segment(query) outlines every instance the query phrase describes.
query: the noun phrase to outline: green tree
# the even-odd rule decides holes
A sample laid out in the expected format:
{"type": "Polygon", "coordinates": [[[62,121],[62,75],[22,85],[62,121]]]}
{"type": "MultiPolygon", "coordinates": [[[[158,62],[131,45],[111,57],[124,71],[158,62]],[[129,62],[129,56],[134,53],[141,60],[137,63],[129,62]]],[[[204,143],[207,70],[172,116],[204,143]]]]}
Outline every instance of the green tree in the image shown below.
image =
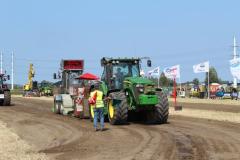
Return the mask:
{"type": "MultiPolygon", "coordinates": [[[[219,80],[217,72],[215,68],[214,67],[210,67],[209,70],[209,80],[210,84],[213,83],[219,83],[219,80]]],[[[206,73],[205,83],[208,84],[208,73],[206,73]]]]}
{"type": "Polygon", "coordinates": [[[198,78],[194,78],[193,81],[194,86],[195,85],[199,85],[199,79],[198,78]]]}

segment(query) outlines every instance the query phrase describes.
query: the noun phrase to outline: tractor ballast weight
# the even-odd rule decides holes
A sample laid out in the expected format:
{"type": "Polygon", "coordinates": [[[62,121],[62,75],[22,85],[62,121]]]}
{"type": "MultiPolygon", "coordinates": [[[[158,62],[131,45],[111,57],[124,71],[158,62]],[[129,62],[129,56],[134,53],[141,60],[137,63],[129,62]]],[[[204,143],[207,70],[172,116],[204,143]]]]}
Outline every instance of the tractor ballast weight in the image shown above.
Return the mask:
{"type": "MultiPolygon", "coordinates": [[[[160,88],[156,88],[154,82],[146,78],[140,76],[141,65],[140,64],[142,60],[141,58],[105,58],[105,57],[101,59],[101,66],[104,67],[102,78],[102,89],[105,95],[108,95],[111,99],[106,105],[108,112],[108,118],[111,124],[119,124],[126,123],[128,119],[134,119],[139,118],[145,122],[161,124],[159,123],[166,123],[168,118],[168,114],[169,106],[167,97],[160,88]]],[[[148,58],[147,65],[151,67],[151,62],[148,58]]]]}
{"type": "Polygon", "coordinates": [[[0,105],[3,106],[10,106],[11,104],[11,93],[7,85],[8,84],[4,84],[4,81],[10,80],[10,76],[8,74],[7,76],[3,74],[0,74],[0,105]]]}

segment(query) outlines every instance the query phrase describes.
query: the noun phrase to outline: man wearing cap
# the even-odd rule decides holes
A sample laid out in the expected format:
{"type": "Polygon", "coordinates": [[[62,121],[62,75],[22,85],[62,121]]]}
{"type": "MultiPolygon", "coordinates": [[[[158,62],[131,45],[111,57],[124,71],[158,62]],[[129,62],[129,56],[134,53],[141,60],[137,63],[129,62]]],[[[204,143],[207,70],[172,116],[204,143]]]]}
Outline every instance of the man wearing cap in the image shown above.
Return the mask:
{"type": "Polygon", "coordinates": [[[100,87],[99,83],[95,83],[94,86],[93,90],[90,94],[89,101],[89,105],[90,103],[91,107],[93,107],[94,114],[94,118],[93,123],[94,121],[94,128],[96,132],[98,130],[97,123],[99,118],[100,120],[100,130],[103,131],[104,129],[104,104],[103,100],[104,96],[102,91],[100,91],[100,87]]]}

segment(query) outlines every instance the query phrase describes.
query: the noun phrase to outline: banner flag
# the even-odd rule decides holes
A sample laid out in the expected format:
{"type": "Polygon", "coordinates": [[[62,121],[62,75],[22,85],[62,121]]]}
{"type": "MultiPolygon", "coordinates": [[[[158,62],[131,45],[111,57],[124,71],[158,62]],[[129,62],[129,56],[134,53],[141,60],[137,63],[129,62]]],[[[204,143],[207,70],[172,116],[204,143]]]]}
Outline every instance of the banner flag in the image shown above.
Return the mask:
{"type": "Polygon", "coordinates": [[[160,67],[156,67],[156,68],[150,71],[148,71],[148,75],[151,76],[160,76],[160,67]]]}
{"type": "Polygon", "coordinates": [[[171,79],[176,78],[180,78],[180,65],[176,65],[174,66],[165,68],[164,71],[163,71],[166,77],[171,79]]]}
{"type": "Polygon", "coordinates": [[[209,72],[209,61],[208,61],[195,65],[193,65],[193,71],[194,73],[209,72]]]}
{"type": "Polygon", "coordinates": [[[236,58],[238,59],[234,59],[230,60],[230,70],[233,77],[238,79],[239,81],[240,79],[240,58],[236,58]]]}

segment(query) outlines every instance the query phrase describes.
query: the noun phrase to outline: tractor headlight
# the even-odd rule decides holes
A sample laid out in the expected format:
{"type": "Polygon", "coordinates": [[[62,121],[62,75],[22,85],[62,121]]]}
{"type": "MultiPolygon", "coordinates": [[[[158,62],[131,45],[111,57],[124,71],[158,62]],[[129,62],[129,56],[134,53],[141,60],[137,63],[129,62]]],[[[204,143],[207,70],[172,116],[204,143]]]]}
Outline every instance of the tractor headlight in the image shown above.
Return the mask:
{"type": "Polygon", "coordinates": [[[137,84],[136,87],[139,92],[142,93],[144,92],[144,85],[140,84],[137,84]]]}

